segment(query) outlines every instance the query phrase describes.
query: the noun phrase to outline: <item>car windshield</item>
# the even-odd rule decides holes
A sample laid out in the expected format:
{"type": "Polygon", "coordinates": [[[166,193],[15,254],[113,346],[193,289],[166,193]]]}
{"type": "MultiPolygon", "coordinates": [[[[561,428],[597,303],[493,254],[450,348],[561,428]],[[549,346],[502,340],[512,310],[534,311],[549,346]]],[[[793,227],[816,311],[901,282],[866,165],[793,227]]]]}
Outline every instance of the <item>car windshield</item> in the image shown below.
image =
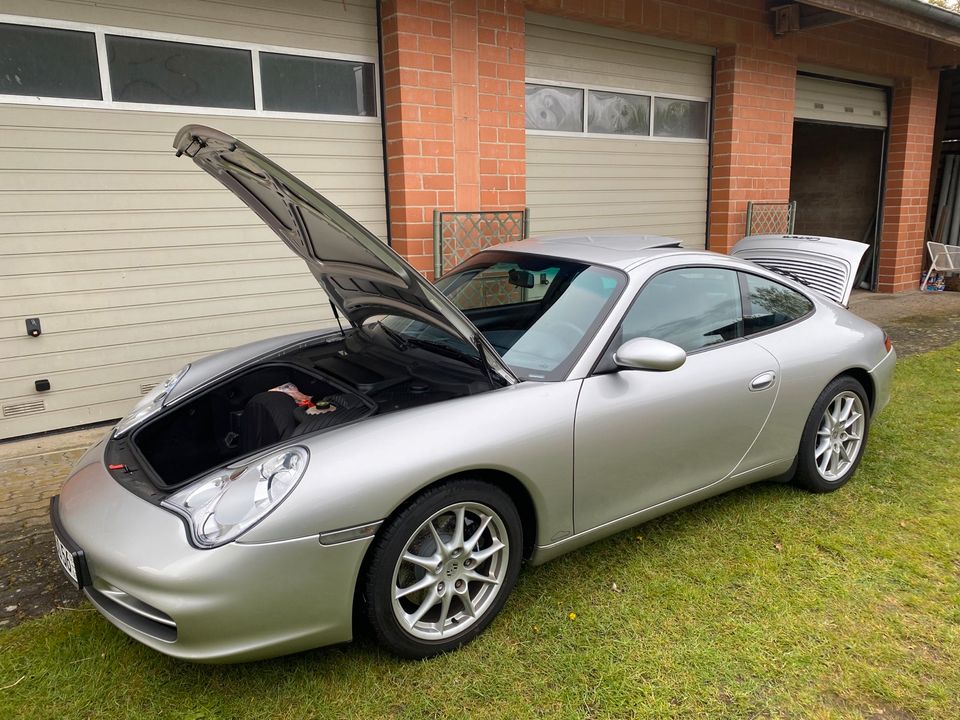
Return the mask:
{"type": "MultiPolygon", "coordinates": [[[[470,319],[519,378],[531,380],[559,380],[564,378],[603,319],[624,285],[624,275],[613,269],[535,255],[488,251],[477,255],[437,282],[436,286],[470,319]]],[[[392,316],[380,321],[387,332],[400,334],[407,340],[441,346],[447,351],[478,357],[478,349],[423,322],[392,316]]]]}

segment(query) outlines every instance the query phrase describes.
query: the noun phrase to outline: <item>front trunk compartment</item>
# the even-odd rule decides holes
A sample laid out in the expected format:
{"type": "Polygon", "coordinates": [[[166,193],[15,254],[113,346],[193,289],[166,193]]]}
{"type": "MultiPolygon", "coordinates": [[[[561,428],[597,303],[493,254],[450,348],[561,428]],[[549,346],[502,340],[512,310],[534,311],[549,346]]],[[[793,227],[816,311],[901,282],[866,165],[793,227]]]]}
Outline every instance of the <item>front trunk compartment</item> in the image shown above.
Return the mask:
{"type": "Polygon", "coordinates": [[[111,475],[132,492],[154,503],[198,477],[277,444],[333,430],[374,416],[490,390],[491,383],[480,367],[414,347],[399,347],[386,335],[366,326],[270,357],[231,373],[171,406],[125,437],[110,439],[105,456],[111,475]]]}
{"type": "Polygon", "coordinates": [[[237,458],[295,436],[361,419],[375,411],[375,404],[341,386],[289,363],[269,362],[249,369],[162,415],[134,435],[135,446],[154,472],[159,483],[166,488],[176,488],[205,470],[225,465],[237,458]],[[291,396],[275,388],[292,384],[303,394],[330,403],[331,410],[321,415],[307,416],[291,396]]]}

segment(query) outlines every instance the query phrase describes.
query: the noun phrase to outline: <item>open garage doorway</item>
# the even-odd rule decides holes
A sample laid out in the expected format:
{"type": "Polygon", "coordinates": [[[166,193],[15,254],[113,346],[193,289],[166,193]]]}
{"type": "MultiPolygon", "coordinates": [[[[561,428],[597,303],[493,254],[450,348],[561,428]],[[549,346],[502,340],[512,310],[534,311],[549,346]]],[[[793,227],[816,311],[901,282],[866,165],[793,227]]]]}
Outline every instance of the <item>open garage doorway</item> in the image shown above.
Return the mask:
{"type": "Polygon", "coordinates": [[[870,245],[860,269],[857,287],[874,290],[878,252],[880,196],[885,140],[885,129],[813,122],[797,120],[794,125],[791,176],[791,198],[797,202],[795,234],[828,236],[864,242],[870,245]]]}

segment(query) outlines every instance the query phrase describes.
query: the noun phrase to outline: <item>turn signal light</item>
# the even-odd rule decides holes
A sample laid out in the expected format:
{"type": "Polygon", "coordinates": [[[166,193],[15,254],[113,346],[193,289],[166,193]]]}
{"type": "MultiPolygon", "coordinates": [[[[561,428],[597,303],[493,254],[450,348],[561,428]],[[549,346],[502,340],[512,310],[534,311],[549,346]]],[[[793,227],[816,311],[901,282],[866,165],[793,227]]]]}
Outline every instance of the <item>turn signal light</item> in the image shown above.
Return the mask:
{"type": "Polygon", "coordinates": [[[884,344],[885,348],[888,353],[892,350],[893,346],[891,338],[886,334],[884,334],[884,344]]]}

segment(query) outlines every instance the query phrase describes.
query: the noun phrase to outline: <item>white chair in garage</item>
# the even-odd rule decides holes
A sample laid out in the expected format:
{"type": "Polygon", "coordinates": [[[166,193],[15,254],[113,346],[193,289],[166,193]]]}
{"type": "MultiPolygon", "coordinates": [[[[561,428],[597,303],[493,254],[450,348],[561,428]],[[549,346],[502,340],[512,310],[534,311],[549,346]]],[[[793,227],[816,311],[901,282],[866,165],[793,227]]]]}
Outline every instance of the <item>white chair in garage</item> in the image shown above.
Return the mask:
{"type": "Polygon", "coordinates": [[[950,246],[940,243],[932,242],[928,242],[927,246],[931,261],[930,268],[920,285],[921,290],[925,289],[928,281],[934,272],[940,272],[946,274],[960,274],[960,246],[950,246]]]}

